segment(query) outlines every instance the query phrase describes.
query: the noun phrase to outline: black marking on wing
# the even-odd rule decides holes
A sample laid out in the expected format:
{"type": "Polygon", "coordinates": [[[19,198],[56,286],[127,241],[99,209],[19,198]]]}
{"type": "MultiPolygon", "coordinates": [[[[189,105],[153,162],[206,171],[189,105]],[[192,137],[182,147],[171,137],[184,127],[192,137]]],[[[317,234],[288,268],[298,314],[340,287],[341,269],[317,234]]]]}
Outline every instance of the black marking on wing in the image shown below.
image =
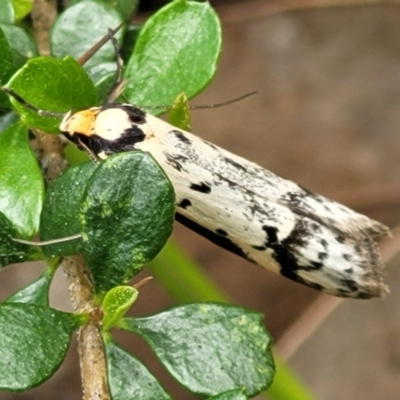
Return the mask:
{"type": "Polygon", "coordinates": [[[176,130],[173,130],[169,132],[175,134],[176,138],[182,142],[187,144],[191,144],[191,140],[185,135],[180,131],[176,130]]]}
{"type": "Polygon", "coordinates": [[[107,109],[113,108],[117,108],[122,110],[125,111],[128,116],[130,121],[134,124],[144,124],[147,122],[146,119],[146,113],[141,110],[140,109],[135,107],[128,104],[113,103],[109,103],[102,106],[100,111],[103,111],[107,109]]]}
{"type": "Polygon", "coordinates": [[[190,200],[185,198],[186,199],[182,199],[177,205],[177,207],[179,207],[185,209],[193,204],[191,202],[190,200]]]}
{"type": "Polygon", "coordinates": [[[291,251],[295,247],[303,247],[304,245],[306,233],[305,229],[301,221],[299,221],[289,236],[280,242],[277,235],[279,231],[278,228],[265,225],[262,228],[266,234],[265,246],[270,248],[273,250],[272,257],[276,260],[280,267],[280,274],[295,281],[299,280],[297,273],[299,266],[295,257],[291,251]]]}
{"type": "Polygon", "coordinates": [[[183,168],[183,163],[188,160],[188,158],[181,155],[175,154],[170,154],[166,152],[165,154],[167,162],[170,166],[180,172],[185,170],[184,166],[183,168]]]}
{"type": "MultiPolygon", "coordinates": [[[[304,248],[307,244],[307,236],[314,234],[310,231],[310,227],[314,231],[315,227],[300,220],[296,224],[290,235],[280,242],[278,239],[278,228],[265,225],[262,228],[266,234],[265,246],[273,250],[272,256],[280,266],[280,274],[294,281],[302,283],[308,286],[321,291],[326,291],[322,285],[303,279],[298,273],[299,270],[308,271],[320,270],[323,266],[323,262],[328,257],[327,253],[323,252],[318,253],[318,257],[319,261],[309,261],[307,265],[299,265],[295,255],[297,248],[304,248]]],[[[334,289],[343,296],[349,296],[349,293],[353,293],[357,292],[357,297],[362,298],[370,298],[369,294],[360,292],[357,283],[351,278],[338,280],[338,285],[346,288],[338,288],[334,289]]]]}
{"type": "Polygon", "coordinates": [[[200,182],[200,184],[196,184],[192,183],[190,186],[190,189],[203,193],[210,193],[211,191],[211,186],[208,184],[204,182],[200,182]]]}
{"type": "Polygon", "coordinates": [[[97,155],[103,152],[107,155],[110,155],[116,153],[135,150],[135,144],[144,140],[145,135],[140,127],[136,125],[132,125],[129,129],[127,129],[116,139],[112,140],[108,140],[96,134],[88,136],[82,134],[76,133],[71,137],[67,132],[62,132],[66,137],[77,145],[81,150],[86,150],[79,144],[82,143],[96,155],[97,155]]]}
{"type": "Polygon", "coordinates": [[[250,261],[254,262],[242,249],[230,240],[227,236],[223,236],[204,227],[177,212],[174,218],[188,228],[199,234],[212,242],[217,245],[229,251],[250,261]]]}
{"type": "Polygon", "coordinates": [[[248,172],[246,167],[245,167],[239,163],[235,161],[230,158],[226,157],[223,157],[223,159],[226,163],[231,165],[236,168],[245,172],[248,172]]]}

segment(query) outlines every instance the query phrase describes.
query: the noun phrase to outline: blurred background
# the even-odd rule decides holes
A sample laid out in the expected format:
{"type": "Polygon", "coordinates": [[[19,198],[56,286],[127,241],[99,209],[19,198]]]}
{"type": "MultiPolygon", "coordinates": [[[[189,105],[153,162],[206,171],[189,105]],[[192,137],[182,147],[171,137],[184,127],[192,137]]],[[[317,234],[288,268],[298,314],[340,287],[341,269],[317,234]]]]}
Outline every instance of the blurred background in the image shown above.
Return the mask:
{"type": "MultiPolygon", "coordinates": [[[[355,7],[319,8],[284,11],[285,3],[250,0],[246,2],[213,2],[223,22],[224,44],[217,76],[208,89],[191,103],[204,105],[222,102],[257,89],[258,94],[238,103],[217,109],[193,111],[193,132],[201,137],[257,163],[316,192],[341,202],[394,228],[400,220],[400,66],[400,6],[392,4],[355,7]]],[[[177,224],[173,239],[201,265],[225,293],[238,305],[255,309],[265,315],[265,325],[274,338],[277,352],[318,399],[400,399],[400,273],[396,251],[400,246],[400,239],[394,230],[393,240],[383,242],[384,257],[388,260],[386,282],[392,291],[384,300],[336,300],[266,271],[222,250],[177,224]]],[[[67,360],[53,378],[40,387],[24,394],[0,394],[0,399],[81,399],[78,362],[73,342],[67,360]]],[[[131,335],[119,335],[122,344],[138,355],[161,381],[175,399],[190,400],[195,398],[178,387],[139,340],[133,340],[131,335]]],[[[135,315],[147,315],[174,304],[160,285],[155,280],[143,288],[133,311],[135,315]]],[[[1,271],[0,294],[3,298],[32,279],[40,269],[31,264],[1,271]]],[[[52,304],[57,308],[69,311],[69,301],[61,272],[52,286],[52,304]]],[[[140,276],[149,276],[145,270],[140,276]]]]}

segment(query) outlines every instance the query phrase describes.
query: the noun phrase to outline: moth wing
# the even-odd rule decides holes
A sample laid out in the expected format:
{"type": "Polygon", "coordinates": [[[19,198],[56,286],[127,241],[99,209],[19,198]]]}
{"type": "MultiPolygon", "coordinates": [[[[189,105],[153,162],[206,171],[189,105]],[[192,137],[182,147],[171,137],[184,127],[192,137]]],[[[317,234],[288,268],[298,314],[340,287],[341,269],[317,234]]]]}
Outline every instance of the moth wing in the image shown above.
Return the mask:
{"type": "Polygon", "coordinates": [[[171,179],[177,196],[177,211],[179,220],[218,244],[272,271],[277,272],[291,279],[334,295],[364,298],[382,295],[386,289],[382,282],[380,260],[374,236],[388,232],[386,227],[340,204],[305,190],[293,182],[286,180],[259,166],[188,133],[177,129],[163,121],[149,115],[146,121],[151,125],[154,135],[143,142],[138,143],[136,147],[152,153],[171,179]]]}

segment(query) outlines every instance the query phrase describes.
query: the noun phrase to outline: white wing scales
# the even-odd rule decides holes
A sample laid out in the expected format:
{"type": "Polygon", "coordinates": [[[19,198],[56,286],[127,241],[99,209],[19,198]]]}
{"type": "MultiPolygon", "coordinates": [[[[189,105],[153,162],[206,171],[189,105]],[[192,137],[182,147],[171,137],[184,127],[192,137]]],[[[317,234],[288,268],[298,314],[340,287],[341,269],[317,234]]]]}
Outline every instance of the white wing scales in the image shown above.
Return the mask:
{"type": "Polygon", "coordinates": [[[272,271],[277,272],[291,279],[331,294],[344,297],[365,298],[383,295],[387,289],[382,282],[380,258],[374,238],[388,233],[385,226],[332,201],[308,191],[262,168],[256,164],[230,153],[187,132],[182,131],[151,115],[147,115],[146,120],[150,128],[143,142],[137,142],[135,148],[150,152],[164,169],[173,184],[177,198],[177,219],[218,244],[272,271]]]}

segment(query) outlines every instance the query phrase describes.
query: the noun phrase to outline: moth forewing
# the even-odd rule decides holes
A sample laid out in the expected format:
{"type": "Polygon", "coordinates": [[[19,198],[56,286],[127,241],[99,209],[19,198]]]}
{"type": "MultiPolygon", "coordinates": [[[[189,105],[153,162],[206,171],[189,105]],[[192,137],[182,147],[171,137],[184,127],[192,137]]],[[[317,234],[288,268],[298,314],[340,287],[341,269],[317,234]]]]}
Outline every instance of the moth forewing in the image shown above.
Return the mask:
{"type": "Polygon", "coordinates": [[[177,219],[222,246],[272,271],[330,294],[347,297],[366,298],[383,295],[387,290],[382,281],[380,254],[374,239],[388,233],[387,227],[340,204],[313,193],[264,169],[258,165],[207,142],[192,134],[182,131],[151,115],[146,115],[146,122],[151,128],[152,134],[146,135],[144,141],[137,143],[134,147],[152,153],[171,179],[177,196],[177,219]]]}

